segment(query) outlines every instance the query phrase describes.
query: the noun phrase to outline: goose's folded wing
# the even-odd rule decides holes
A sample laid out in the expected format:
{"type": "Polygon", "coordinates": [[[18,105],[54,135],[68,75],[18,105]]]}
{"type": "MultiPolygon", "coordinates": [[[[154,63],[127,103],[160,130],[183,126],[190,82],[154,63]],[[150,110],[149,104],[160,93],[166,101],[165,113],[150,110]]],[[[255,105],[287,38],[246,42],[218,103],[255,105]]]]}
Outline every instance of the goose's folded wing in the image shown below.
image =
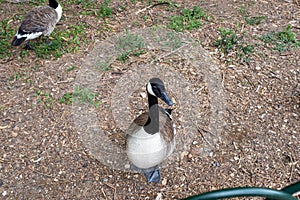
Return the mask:
{"type": "Polygon", "coordinates": [[[149,114],[150,113],[147,112],[143,113],[136,118],[134,120],[129,127],[126,132],[126,135],[131,135],[136,132],[136,130],[140,129],[141,127],[145,125],[148,119],[149,114]]]}
{"type": "Polygon", "coordinates": [[[159,122],[160,124],[160,132],[163,138],[167,143],[171,143],[173,141],[174,137],[174,129],[172,120],[168,116],[163,108],[160,108],[159,122]]]}
{"type": "Polygon", "coordinates": [[[55,25],[58,15],[54,9],[48,6],[39,6],[41,7],[37,7],[30,12],[29,13],[23,20],[21,25],[19,29],[19,34],[29,34],[33,33],[42,32],[46,30],[51,26],[55,25]]]}

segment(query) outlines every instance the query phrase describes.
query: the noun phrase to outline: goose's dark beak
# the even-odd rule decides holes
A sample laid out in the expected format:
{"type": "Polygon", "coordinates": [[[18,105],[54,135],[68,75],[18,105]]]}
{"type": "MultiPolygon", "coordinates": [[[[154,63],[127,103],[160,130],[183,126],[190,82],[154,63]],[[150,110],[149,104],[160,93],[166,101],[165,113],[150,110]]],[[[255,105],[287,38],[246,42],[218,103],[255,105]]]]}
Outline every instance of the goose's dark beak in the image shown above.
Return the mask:
{"type": "Polygon", "coordinates": [[[161,98],[162,100],[170,106],[174,105],[173,104],[173,103],[169,97],[166,92],[163,92],[161,98]]]}

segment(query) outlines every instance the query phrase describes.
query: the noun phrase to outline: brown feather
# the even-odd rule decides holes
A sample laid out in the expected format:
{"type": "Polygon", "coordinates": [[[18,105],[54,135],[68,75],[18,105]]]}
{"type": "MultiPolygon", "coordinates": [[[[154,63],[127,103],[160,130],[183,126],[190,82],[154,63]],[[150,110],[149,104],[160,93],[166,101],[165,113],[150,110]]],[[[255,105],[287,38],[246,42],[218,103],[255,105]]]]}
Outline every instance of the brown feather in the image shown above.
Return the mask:
{"type": "Polygon", "coordinates": [[[23,20],[19,29],[21,31],[28,33],[43,32],[43,35],[48,36],[49,36],[54,29],[55,25],[56,25],[58,16],[56,10],[48,6],[38,6],[29,12],[28,14],[23,20]]]}

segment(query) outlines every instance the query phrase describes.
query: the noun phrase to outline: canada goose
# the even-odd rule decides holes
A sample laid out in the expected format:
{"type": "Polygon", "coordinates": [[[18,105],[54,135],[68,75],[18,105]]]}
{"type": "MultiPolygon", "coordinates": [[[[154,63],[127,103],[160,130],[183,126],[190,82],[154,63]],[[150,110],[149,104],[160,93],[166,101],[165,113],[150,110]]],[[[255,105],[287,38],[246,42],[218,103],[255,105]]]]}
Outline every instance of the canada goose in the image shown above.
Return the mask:
{"type": "MultiPolygon", "coordinates": [[[[46,36],[46,44],[50,44],[49,40],[49,36],[52,32],[54,30],[55,26],[60,19],[62,15],[62,8],[60,4],[55,0],[49,0],[49,6],[40,6],[36,7],[28,13],[28,14],[22,21],[21,25],[18,30],[12,41],[12,45],[15,46],[19,46],[22,42],[27,40],[34,39],[42,35],[46,36]]],[[[27,48],[31,49],[31,48],[28,41],[26,45],[27,48]]]]}
{"type": "Polygon", "coordinates": [[[148,182],[160,182],[160,177],[159,164],[165,160],[173,151],[175,146],[175,130],[172,123],[171,113],[171,109],[164,109],[158,106],[158,97],[171,107],[173,104],[166,92],[164,84],[159,78],[153,78],[147,83],[146,88],[148,96],[149,112],[143,113],[135,119],[126,132],[126,149],[127,155],[132,164],[131,168],[144,173],[148,182]]]}

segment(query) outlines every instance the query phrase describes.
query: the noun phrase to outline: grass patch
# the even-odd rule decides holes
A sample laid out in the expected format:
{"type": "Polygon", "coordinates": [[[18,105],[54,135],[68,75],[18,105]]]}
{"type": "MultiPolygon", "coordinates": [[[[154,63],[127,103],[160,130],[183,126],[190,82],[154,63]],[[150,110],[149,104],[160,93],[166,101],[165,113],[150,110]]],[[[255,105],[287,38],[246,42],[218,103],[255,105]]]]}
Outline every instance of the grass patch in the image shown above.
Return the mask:
{"type": "Polygon", "coordinates": [[[83,15],[95,16],[101,18],[106,18],[111,17],[113,13],[113,9],[109,6],[110,2],[110,0],[106,0],[102,3],[101,4],[94,0],[69,0],[68,3],[68,4],[72,5],[73,4],[80,6],[80,14],[83,15]],[[99,7],[97,6],[100,5],[99,7]]]}
{"type": "Polygon", "coordinates": [[[261,37],[259,39],[264,42],[271,45],[273,49],[278,51],[281,52],[286,51],[290,48],[296,48],[300,46],[300,41],[296,39],[296,35],[291,29],[291,25],[288,25],[284,31],[283,31],[268,33],[261,37]]]}
{"type": "Polygon", "coordinates": [[[244,4],[239,7],[238,10],[245,20],[247,24],[252,25],[257,25],[261,24],[262,21],[267,17],[258,15],[256,16],[252,16],[251,18],[250,13],[248,10],[249,7],[255,4],[255,2],[249,2],[246,4],[244,4]]]}
{"type": "Polygon", "coordinates": [[[12,56],[12,54],[10,51],[11,45],[11,41],[14,35],[15,35],[15,31],[11,28],[8,22],[9,22],[9,19],[6,19],[1,21],[0,32],[0,48],[1,46],[0,53],[0,59],[3,59],[8,58],[12,56]]]}
{"type": "Polygon", "coordinates": [[[236,47],[238,40],[238,38],[234,30],[226,28],[220,28],[219,31],[219,39],[216,40],[214,44],[216,46],[224,52],[224,53],[228,54],[230,51],[231,50],[236,47]]]}
{"type": "Polygon", "coordinates": [[[50,59],[51,57],[58,58],[67,53],[77,53],[79,49],[80,45],[82,45],[82,43],[85,43],[87,39],[84,37],[86,28],[86,24],[80,23],[76,25],[70,25],[68,29],[66,30],[58,31],[54,31],[52,36],[53,38],[50,45],[46,44],[44,40],[37,42],[32,45],[37,57],[40,58],[46,59],[50,59]]]}
{"type": "Polygon", "coordinates": [[[267,17],[263,16],[255,16],[253,17],[246,17],[246,22],[250,25],[257,25],[261,24],[261,22],[267,17]]]}
{"type": "Polygon", "coordinates": [[[168,26],[169,28],[179,32],[181,32],[184,30],[192,30],[201,28],[201,27],[203,23],[202,19],[207,21],[211,19],[210,18],[205,12],[202,8],[195,6],[194,5],[193,9],[183,9],[180,16],[173,16],[169,19],[171,20],[169,25],[168,26]]]}
{"type": "Polygon", "coordinates": [[[42,105],[43,105],[44,108],[52,108],[55,101],[55,99],[51,97],[49,93],[45,93],[40,90],[38,90],[34,95],[37,99],[37,104],[42,105]]]}
{"type": "Polygon", "coordinates": [[[101,102],[100,100],[97,100],[98,93],[93,92],[89,89],[84,87],[75,86],[74,91],[73,93],[67,93],[63,95],[59,101],[59,102],[67,105],[71,105],[74,102],[83,103],[81,104],[88,105],[92,105],[97,108],[98,108],[101,102]]]}
{"type": "Polygon", "coordinates": [[[102,3],[100,7],[97,11],[97,16],[102,18],[106,18],[111,17],[113,13],[113,9],[109,7],[110,0],[105,0],[103,4],[102,3]]]}
{"type": "Polygon", "coordinates": [[[73,102],[73,93],[67,93],[63,95],[59,101],[59,103],[66,104],[67,105],[71,105],[73,102]]]}
{"type": "Polygon", "coordinates": [[[243,41],[243,36],[239,37],[237,35],[235,31],[231,29],[225,28],[220,28],[219,31],[219,38],[214,42],[214,46],[216,46],[220,49],[227,55],[230,53],[235,53],[237,59],[241,62],[249,62],[250,58],[254,51],[254,45],[246,44],[244,40],[243,41]]]}
{"type": "Polygon", "coordinates": [[[116,59],[124,62],[132,55],[137,57],[145,53],[147,51],[144,49],[145,45],[142,38],[136,34],[134,34],[127,32],[125,36],[121,37],[119,37],[115,47],[118,52],[119,50],[120,54],[116,59]]]}

